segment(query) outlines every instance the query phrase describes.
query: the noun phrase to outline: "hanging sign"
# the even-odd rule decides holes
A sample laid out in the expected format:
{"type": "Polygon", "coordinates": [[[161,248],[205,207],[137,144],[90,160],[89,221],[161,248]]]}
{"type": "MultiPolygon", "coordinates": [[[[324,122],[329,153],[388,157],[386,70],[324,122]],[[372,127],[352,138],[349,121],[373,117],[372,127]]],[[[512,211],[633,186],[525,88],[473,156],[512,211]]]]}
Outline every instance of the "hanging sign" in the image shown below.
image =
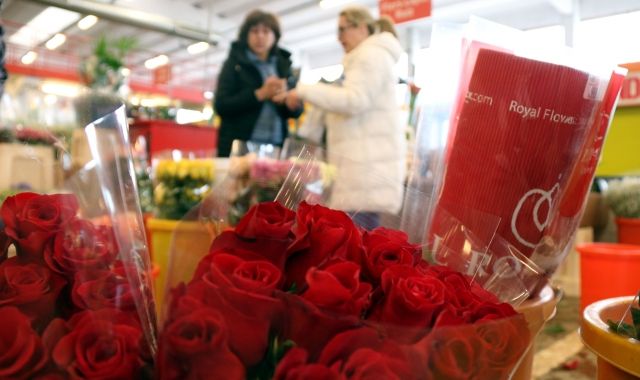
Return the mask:
{"type": "Polygon", "coordinates": [[[640,105],[640,71],[636,72],[629,72],[626,77],[623,83],[618,104],[620,106],[625,106],[640,105]]]}
{"type": "Polygon", "coordinates": [[[171,79],[171,66],[170,64],[166,64],[157,68],[153,71],[153,83],[156,85],[161,85],[168,84],[168,83],[171,79]]]}
{"type": "Polygon", "coordinates": [[[379,0],[379,7],[380,15],[388,16],[397,24],[428,17],[431,15],[431,0],[379,0]]]}

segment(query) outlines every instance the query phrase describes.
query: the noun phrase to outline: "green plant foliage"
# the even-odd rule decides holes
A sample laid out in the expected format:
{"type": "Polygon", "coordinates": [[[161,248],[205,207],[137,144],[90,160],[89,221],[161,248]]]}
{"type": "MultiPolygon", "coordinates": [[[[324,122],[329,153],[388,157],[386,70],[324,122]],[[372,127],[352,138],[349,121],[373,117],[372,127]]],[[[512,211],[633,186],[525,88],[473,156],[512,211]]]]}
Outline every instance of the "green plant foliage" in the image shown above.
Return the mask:
{"type": "Polygon", "coordinates": [[[626,177],[621,180],[610,181],[608,190],[604,193],[605,201],[609,206],[617,217],[630,218],[640,218],[640,177],[626,177]]]}
{"type": "Polygon", "coordinates": [[[83,77],[88,86],[94,88],[109,88],[115,91],[122,85],[124,79],[120,71],[124,66],[124,60],[127,54],[137,46],[137,39],[130,37],[124,37],[114,40],[110,40],[103,36],[98,39],[93,51],[93,55],[84,60],[81,65],[80,70],[83,77]]]}
{"type": "Polygon", "coordinates": [[[631,323],[627,323],[623,321],[617,321],[607,320],[607,325],[608,323],[610,329],[616,333],[638,340],[640,340],[640,292],[636,298],[637,302],[637,306],[631,306],[629,311],[631,315],[631,323]]]}

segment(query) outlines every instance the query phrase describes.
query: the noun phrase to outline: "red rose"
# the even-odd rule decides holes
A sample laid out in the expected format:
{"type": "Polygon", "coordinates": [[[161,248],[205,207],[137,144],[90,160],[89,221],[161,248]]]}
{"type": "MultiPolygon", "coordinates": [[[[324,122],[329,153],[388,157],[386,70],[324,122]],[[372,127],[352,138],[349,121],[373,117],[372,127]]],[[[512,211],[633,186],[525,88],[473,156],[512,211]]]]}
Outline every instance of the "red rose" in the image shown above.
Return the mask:
{"type": "Polygon", "coordinates": [[[405,355],[405,350],[399,345],[387,339],[382,338],[377,331],[371,328],[361,328],[346,331],[335,336],[324,348],[318,360],[319,363],[332,368],[338,368],[346,379],[360,380],[375,379],[392,379],[405,380],[418,378],[423,376],[413,371],[414,367],[418,363],[412,363],[409,356],[405,355]]]}
{"type": "Polygon", "coordinates": [[[425,330],[432,327],[438,315],[451,300],[450,291],[444,283],[433,276],[420,273],[411,267],[397,265],[389,268],[383,272],[381,284],[384,295],[383,301],[374,309],[371,319],[380,322],[393,325],[389,328],[394,331],[392,335],[402,341],[411,341],[421,334],[420,330],[425,330]]]}
{"type": "Polygon", "coordinates": [[[287,293],[278,293],[278,296],[283,300],[285,311],[282,332],[283,339],[293,341],[297,346],[305,349],[311,358],[317,357],[327,342],[340,332],[358,327],[362,325],[362,320],[357,316],[345,314],[337,314],[323,310],[299,296],[287,293]]]}
{"type": "Polygon", "coordinates": [[[344,377],[339,374],[336,369],[330,368],[321,364],[308,363],[308,354],[305,350],[298,347],[294,347],[288,351],[279,363],[276,369],[273,380],[344,380],[344,377]]]}
{"type": "Polygon", "coordinates": [[[221,314],[211,308],[201,307],[194,310],[190,308],[182,315],[168,323],[161,336],[158,357],[158,374],[160,379],[204,379],[213,377],[228,379],[245,379],[244,364],[229,350],[228,341],[228,332],[224,319],[221,314]]]}
{"type": "Polygon", "coordinates": [[[303,286],[307,270],[312,267],[321,267],[330,261],[350,261],[361,263],[363,252],[361,233],[346,213],[317,205],[312,205],[302,202],[298,209],[296,223],[293,229],[295,239],[288,251],[289,258],[286,269],[287,286],[294,284],[299,288],[303,286]]]}
{"type": "Polygon", "coordinates": [[[491,373],[490,378],[508,378],[508,376],[528,347],[530,342],[527,323],[523,316],[519,315],[514,317],[480,323],[476,324],[476,334],[486,357],[485,372],[491,373]]]}
{"type": "Polygon", "coordinates": [[[412,266],[419,261],[421,254],[421,250],[419,246],[408,242],[408,236],[402,231],[393,230],[382,227],[378,227],[372,231],[363,233],[363,241],[366,259],[364,262],[369,277],[378,282],[383,271],[390,266],[395,264],[412,266]]]}
{"type": "Polygon", "coordinates": [[[277,267],[265,260],[248,260],[228,254],[219,254],[211,257],[211,263],[209,271],[203,274],[200,280],[194,280],[188,287],[187,291],[188,295],[219,311],[224,316],[229,329],[231,349],[249,366],[255,364],[262,358],[267,347],[269,334],[272,325],[277,322],[281,313],[281,303],[271,295],[281,282],[281,272],[277,267]]]}
{"type": "MultiPolygon", "coordinates": [[[[213,263],[217,256],[223,255],[226,256],[233,256],[241,259],[245,261],[258,262],[266,262],[276,267],[280,276],[279,280],[282,280],[282,268],[284,265],[284,261],[280,266],[256,252],[241,248],[233,248],[229,247],[229,248],[212,251],[200,260],[193,276],[192,280],[198,280],[211,271],[213,263]]],[[[283,284],[279,281],[278,286],[283,284]]]]}
{"type": "Polygon", "coordinates": [[[70,194],[42,195],[34,193],[25,192],[7,198],[0,209],[0,214],[5,225],[5,233],[16,242],[18,255],[31,260],[38,260],[42,258],[44,246],[55,233],[69,220],[75,216],[78,210],[78,205],[76,197],[70,194]]]}
{"type": "Polygon", "coordinates": [[[290,243],[290,239],[275,239],[262,237],[249,239],[241,237],[234,231],[225,231],[216,237],[209,250],[211,256],[220,253],[228,253],[243,257],[267,260],[283,271],[287,257],[287,248],[290,243]]]}
{"type": "Polygon", "coordinates": [[[431,373],[434,379],[441,379],[464,380],[484,377],[481,372],[483,367],[483,350],[476,334],[475,325],[466,325],[436,328],[413,347],[424,356],[427,367],[426,372],[431,373]]]}
{"type": "Polygon", "coordinates": [[[0,314],[2,317],[2,324],[0,324],[0,378],[5,379],[29,379],[45,365],[48,360],[44,347],[40,338],[32,328],[28,317],[23,314],[15,307],[0,307],[0,314]]]}
{"type": "Polygon", "coordinates": [[[286,239],[288,238],[295,220],[295,213],[276,202],[263,202],[252,207],[245,216],[241,219],[236,227],[236,231],[238,235],[244,238],[255,238],[286,239]]]}
{"type": "Polygon", "coordinates": [[[111,309],[105,309],[98,311],[86,311],[76,314],[67,322],[58,319],[51,322],[43,336],[44,344],[51,349],[53,361],[59,369],[64,371],[72,378],[103,379],[125,379],[139,378],[143,363],[141,357],[143,353],[142,332],[138,324],[131,314],[121,312],[111,309]]]}
{"type": "Polygon", "coordinates": [[[44,258],[48,266],[54,271],[69,275],[71,279],[75,273],[80,270],[106,269],[113,261],[118,252],[112,228],[104,226],[95,226],[89,221],[75,218],[64,225],[63,229],[55,234],[50,244],[45,245],[44,258]]]}
{"type": "Polygon", "coordinates": [[[21,263],[17,256],[4,261],[0,266],[0,306],[15,306],[34,321],[36,328],[42,327],[54,316],[56,303],[59,294],[66,282],[62,277],[51,272],[47,267],[32,263],[21,263]]]}
{"type": "Polygon", "coordinates": [[[124,273],[119,274],[114,271],[103,270],[88,273],[82,272],[77,273],[75,279],[72,291],[72,299],[74,304],[81,309],[97,310],[105,308],[112,308],[121,310],[131,311],[135,310],[135,297],[130,283],[124,273]]]}
{"type": "Polygon", "coordinates": [[[456,314],[460,316],[464,316],[464,320],[468,323],[476,321],[479,317],[474,317],[476,309],[483,304],[495,304],[499,303],[497,297],[482,288],[477,282],[473,282],[469,277],[443,266],[434,266],[427,267],[424,273],[435,276],[446,284],[453,296],[451,305],[455,308],[456,314]]]}
{"type": "Polygon", "coordinates": [[[477,322],[494,320],[516,315],[517,313],[510,304],[504,303],[483,302],[475,305],[471,310],[465,313],[470,322],[477,322]]]}
{"type": "Polygon", "coordinates": [[[462,315],[458,309],[452,304],[447,304],[438,315],[433,325],[434,328],[448,326],[452,326],[466,324],[471,322],[462,315]]]}
{"type": "Polygon", "coordinates": [[[0,263],[7,259],[8,255],[8,247],[9,247],[11,243],[11,239],[7,236],[4,230],[4,226],[2,225],[2,221],[0,218],[0,263]]]}
{"type": "Polygon", "coordinates": [[[257,260],[248,260],[245,258],[224,253],[221,253],[211,258],[209,271],[202,274],[202,278],[218,286],[235,288],[252,293],[269,295],[278,288],[282,278],[281,271],[274,265],[268,261],[259,259],[257,260]]]}
{"type": "Polygon", "coordinates": [[[340,314],[344,314],[358,316],[362,315],[365,310],[369,305],[372,286],[370,284],[360,281],[360,268],[357,264],[350,262],[344,262],[331,265],[321,270],[316,268],[312,268],[307,272],[306,279],[308,287],[301,295],[303,298],[324,310],[340,314]]]}

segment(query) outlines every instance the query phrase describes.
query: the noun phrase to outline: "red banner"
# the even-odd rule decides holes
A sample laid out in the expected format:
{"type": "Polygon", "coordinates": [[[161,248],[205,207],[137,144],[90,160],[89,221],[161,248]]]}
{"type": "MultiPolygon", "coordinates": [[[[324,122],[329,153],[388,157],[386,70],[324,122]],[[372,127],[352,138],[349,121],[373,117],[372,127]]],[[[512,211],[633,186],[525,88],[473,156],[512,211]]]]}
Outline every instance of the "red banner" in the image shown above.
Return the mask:
{"type": "Polygon", "coordinates": [[[381,16],[385,15],[390,17],[396,24],[402,23],[428,17],[431,15],[431,0],[379,0],[379,10],[381,16]]]}

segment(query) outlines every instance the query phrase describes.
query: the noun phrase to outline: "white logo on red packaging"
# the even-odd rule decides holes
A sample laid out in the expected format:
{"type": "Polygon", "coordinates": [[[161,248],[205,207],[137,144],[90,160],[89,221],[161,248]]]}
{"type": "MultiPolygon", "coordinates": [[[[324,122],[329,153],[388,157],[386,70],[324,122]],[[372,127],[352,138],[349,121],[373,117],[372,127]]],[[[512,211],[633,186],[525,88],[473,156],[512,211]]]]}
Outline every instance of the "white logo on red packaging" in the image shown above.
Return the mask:
{"type": "Polygon", "coordinates": [[[520,243],[529,248],[535,248],[536,244],[524,239],[520,234],[517,227],[517,223],[523,204],[532,196],[540,195],[541,197],[535,204],[532,215],[532,220],[537,229],[541,232],[549,224],[551,217],[552,194],[559,189],[559,183],[557,183],[548,191],[540,189],[532,189],[525,193],[518,202],[518,203],[513,213],[511,221],[511,229],[513,234],[520,243]],[[544,220],[545,221],[541,221],[540,214],[540,209],[545,202],[548,206],[548,211],[544,220]]]}

